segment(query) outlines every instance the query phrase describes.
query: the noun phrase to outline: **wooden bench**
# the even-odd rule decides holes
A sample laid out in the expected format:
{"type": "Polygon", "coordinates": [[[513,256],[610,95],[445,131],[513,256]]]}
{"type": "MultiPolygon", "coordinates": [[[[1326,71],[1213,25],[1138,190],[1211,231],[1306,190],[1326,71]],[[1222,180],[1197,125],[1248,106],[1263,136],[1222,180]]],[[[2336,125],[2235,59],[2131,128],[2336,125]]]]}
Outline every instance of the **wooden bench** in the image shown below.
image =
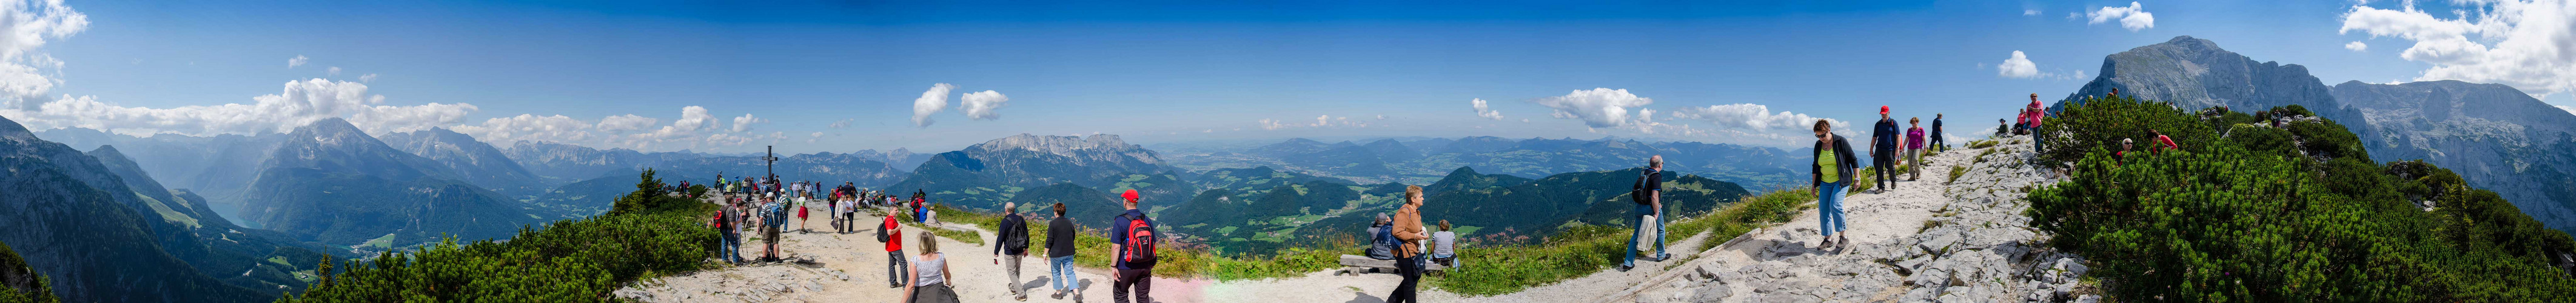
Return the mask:
{"type": "MultiPolygon", "coordinates": [[[[1380,260],[1364,256],[1352,255],[1340,255],[1338,263],[1345,267],[1336,271],[1335,275],[1349,274],[1354,275],[1380,272],[1381,268],[1385,272],[1392,273],[1396,267],[1395,260],[1380,260]]],[[[1440,274],[1445,273],[1449,266],[1430,261],[1424,268],[1427,273],[1440,274]]]]}

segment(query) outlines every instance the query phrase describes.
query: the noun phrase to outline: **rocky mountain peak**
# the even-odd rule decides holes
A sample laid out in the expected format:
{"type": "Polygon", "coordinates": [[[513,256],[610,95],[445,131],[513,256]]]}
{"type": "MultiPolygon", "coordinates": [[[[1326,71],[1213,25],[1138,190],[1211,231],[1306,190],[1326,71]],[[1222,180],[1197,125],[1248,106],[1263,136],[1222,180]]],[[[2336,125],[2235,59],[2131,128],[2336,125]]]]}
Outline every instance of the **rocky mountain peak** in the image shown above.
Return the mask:
{"type": "Polygon", "coordinates": [[[1079,150],[1114,151],[1136,150],[1142,147],[1123,142],[1117,135],[1099,134],[1084,137],[1068,136],[1050,136],[1027,134],[1017,135],[993,140],[980,144],[975,147],[987,150],[1029,150],[1067,156],[1075,156],[1074,151],[1079,150]]]}
{"type": "Polygon", "coordinates": [[[20,124],[4,117],[0,117],[0,139],[29,140],[36,140],[35,135],[26,128],[20,124]]]}

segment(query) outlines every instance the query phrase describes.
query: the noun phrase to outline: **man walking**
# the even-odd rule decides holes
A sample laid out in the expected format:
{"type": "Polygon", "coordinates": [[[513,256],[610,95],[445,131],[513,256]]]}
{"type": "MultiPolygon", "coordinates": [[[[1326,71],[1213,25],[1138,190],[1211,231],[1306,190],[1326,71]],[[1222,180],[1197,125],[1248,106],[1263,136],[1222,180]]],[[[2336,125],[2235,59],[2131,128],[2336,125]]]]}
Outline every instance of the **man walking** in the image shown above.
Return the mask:
{"type": "Polygon", "coordinates": [[[1932,124],[1931,132],[1929,140],[1930,146],[1926,147],[1934,151],[1946,150],[1946,147],[1942,144],[1946,144],[1946,140],[1943,136],[1944,132],[1943,127],[1943,114],[1936,113],[1936,117],[1932,124]]]}
{"type": "Polygon", "coordinates": [[[1009,278],[1006,282],[1006,288],[1010,290],[1015,300],[1025,301],[1027,297],[1022,286],[1018,281],[1020,276],[1022,259],[1026,254],[1029,239],[1026,223],[1024,218],[1016,212],[1016,203],[1005,203],[1003,210],[1005,214],[1000,220],[995,249],[996,258],[994,262],[1003,266],[1009,278]]]}
{"type": "Polygon", "coordinates": [[[878,234],[878,241],[885,243],[885,249],[889,256],[889,276],[890,288],[899,288],[905,286],[904,282],[907,278],[905,274],[906,258],[902,250],[902,236],[901,227],[895,211],[889,211],[880,226],[878,234]]]}
{"type": "Polygon", "coordinates": [[[1150,294],[1151,271],[1157,260],[1154,248],[1159,240],[1158,228],[1150,218],[1139,208],[1138,193],[1132,188],[1123,194],[1125,212],[1112,219],[1113,231],[1110,237],[1114,267],[1112,294],[1115,303],[1153,303],[1150,294]],[[1135,300],[1130,302],[1131,291],[1135,300]]]}
{"type": "Polygon", "coordinates": [[[1627,254],[1619,269],[1624,272],[1635,267],[1635,261],[1641,250],[1638,246],[1643,241],[1654,241],[1656,254],[1650,257],[1656,261],[1666,260],[1671,256],[1665,251],[1664,228],[1660,221],[1665,217],[1661,214],[1660,193],[1662,179],[1660,174],[1663,158],[1659,155],[1649,157],[1649,162],[1638,183],[1631,191],[1632,199],[1640,201],[1635,210],[1639,225],[1632,231],[1632,237],[1626,246],[1627,254]],[[1646,230],[1655,230],[1651,239],[1647,239],[1646,230]]]}
{"type": "Polygon", "coordinates": [[[1879,113],[1883,117],[1876,124],[1873,130],[1871,149],[1871,155],[1875,172],[1872,177],[1877,179],[1873,181],[1878,187],[1875,191],[1881,193],[1895,189],[1897,172],[1896,165],[1899,137],[1902,133],[1896,121],[1889,116],[1890,108],[1883,105],[1879,113]]]}

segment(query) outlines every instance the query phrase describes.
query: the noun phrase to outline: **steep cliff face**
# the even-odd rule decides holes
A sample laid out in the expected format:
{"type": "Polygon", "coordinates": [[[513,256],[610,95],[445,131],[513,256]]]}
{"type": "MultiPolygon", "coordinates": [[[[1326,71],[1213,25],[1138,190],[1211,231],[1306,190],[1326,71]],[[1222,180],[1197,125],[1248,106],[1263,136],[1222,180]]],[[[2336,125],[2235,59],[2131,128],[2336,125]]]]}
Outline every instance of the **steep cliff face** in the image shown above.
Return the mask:
{"type": "MultiPolygon", "coordinates": [[[[2169,102],[2185,108],[2200,108],[2226,106],[2236,110],[2251,111],[2286,105],[2300,105],[2322,117],[2339,121],[2360,121],[2361,113],[2337,101],[2325,84],[2310,74],[2304,66],[2260,61],[2220,48],[2214,41],[2186,36],[2179,36],[2163,43],[2144,46],[2107,56],[2098,77],[2051,109],[2062,109],[2065,102],[2081,102],[2085,96],[2103,96],[2118,88],[2122,94],[2150,100],[2169,102]]],[[[2354,129],[2355,134],[2365,137],[2374,136],[2368,129],[2354,129]]]]}
{"type": "Polygon", "coordinates": [[[2375,130],[2375,136],[2362,137],[2365,145],[2378,160],[2422,159],[2460,174],[2474,186],[2497,191],[2526,213],[2554,229],[2576,228],[2576,182],[2570,181],[2576,167],[2576,132],[2576,115],[2560,110],[2509,86],[2451,81],[2427,81],[2391,85],[2356,82],[2337,84],[2332,91],[2338,99],[2365,113],[2367,126],[2375,130]]]}
{"type": "Polygon", "coordinates": [[[52,279],[56,293],[71,301],[140,302],[236,302],[264,300],[262,293],[227,285],[195,270],[191,265],[164,251],[154,230],[163,220],[134,211],[149,206],[106,166],[67,145],[41,140],[15,122],[0,117],[0,192],[10,193],[0,196],[0,243],[8,243],[24,258],[26,265],[52,279]]]}

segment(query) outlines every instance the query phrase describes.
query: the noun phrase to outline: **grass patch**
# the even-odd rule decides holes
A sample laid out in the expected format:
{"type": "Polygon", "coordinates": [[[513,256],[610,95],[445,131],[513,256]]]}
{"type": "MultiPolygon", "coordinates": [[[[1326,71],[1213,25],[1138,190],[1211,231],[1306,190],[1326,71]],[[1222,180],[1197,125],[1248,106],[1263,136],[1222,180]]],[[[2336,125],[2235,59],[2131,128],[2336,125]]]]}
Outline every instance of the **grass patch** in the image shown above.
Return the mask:
{"type": "MultiPolygon", "coordinates": [[[[1491,247],[1460,247],[1457,252],[1465,257],[1462,266],[1454,269],[1446,276],[1430,279],[1427,283],[1440,289],[1469,296],[1490,296],[1520,291],[1527,288],[1584,276],[1613,267],[1626,256],[1629,229],[1615,226],[1574,224],[1536,245],[1491,247]]],[[[1808,188],[1770,192],[1741,200],[1703,216],[1670,222],[1666,229],[1668,240],[1682,239],[1702,233],[1710,233],[1709,245],[1713,245],[1763,226],[1776,224],[1814,206],[1815,190],[1808,188]]],[[[1705,247],[1685,250],[1700,251],[1705,247]]]]}
{"type": "Polygon", "coordinates": [[[1957,179],[1965,174],[1968,169],[1964,166],[1953,166],[1949,173],[1945,184],[1954,183],[1957,179]]]}

